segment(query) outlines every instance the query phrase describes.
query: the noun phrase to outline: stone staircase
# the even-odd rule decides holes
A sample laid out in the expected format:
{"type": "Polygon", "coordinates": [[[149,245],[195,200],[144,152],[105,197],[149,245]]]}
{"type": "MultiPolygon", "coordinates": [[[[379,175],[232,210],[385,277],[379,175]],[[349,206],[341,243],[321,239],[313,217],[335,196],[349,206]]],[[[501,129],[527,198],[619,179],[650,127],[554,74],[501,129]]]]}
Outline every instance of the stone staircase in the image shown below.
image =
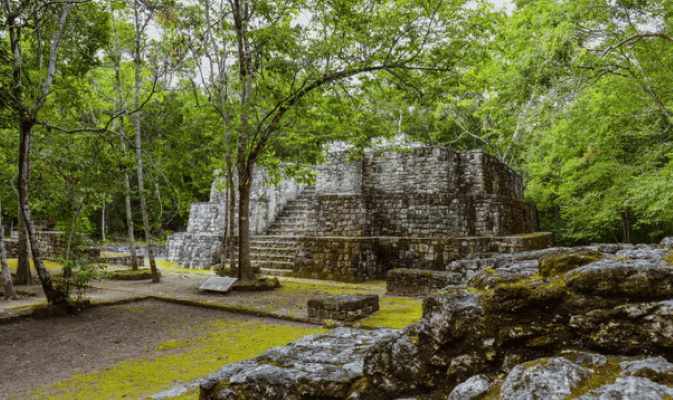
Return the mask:
{"type": "Polygon", "coordinates": [[[259,268],[262,275],[271,276],[292,276],[297,250],[297,243],[295,238],[305,236],[314,230],[316,218],[314,207],[316,198],[314,186],[307,186],[296,199],[288,202],[276,219],[267,229],[265,235],[259,235],[251,238],[251,261],[252,265],[259,268]]]}

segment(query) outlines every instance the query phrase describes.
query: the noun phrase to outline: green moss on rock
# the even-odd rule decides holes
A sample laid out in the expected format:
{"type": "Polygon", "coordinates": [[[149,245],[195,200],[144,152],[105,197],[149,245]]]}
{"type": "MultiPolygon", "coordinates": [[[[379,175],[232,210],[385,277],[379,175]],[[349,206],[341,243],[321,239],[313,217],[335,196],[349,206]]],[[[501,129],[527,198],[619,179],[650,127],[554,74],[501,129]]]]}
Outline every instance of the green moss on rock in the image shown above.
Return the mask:
{"type": "Polygon", "coordinates": [[[540,274],[544,277],[549,277],[558,276],[572,270],[596,261],[600,260],[604,257],[600,252],[588,249],[572,249],[570,250],[562,250],[554,251],[544,255],[540,260],[540,274]]]}

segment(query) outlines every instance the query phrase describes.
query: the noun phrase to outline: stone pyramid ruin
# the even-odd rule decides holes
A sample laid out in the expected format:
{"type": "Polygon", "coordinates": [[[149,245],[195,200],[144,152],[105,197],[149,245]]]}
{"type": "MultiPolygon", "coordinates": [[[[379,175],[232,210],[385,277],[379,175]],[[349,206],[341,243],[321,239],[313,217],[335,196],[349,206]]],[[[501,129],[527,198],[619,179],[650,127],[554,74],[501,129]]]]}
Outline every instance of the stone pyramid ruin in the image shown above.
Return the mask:
{"type": "MultiPolygon", "coordinates": [[[[521,252],[549,247],[553,244],[552,234],[538,232],[538,216],[535,206],[523,201],[523,178],[504,163],[480,150],[458,152],[446,147],[430,146],[418,143],[393,146],[383,143],[365,151],[362,157],[350,162],[351,148],[346,143],[331,143],[325,154],[327,162],[316,166],[317,176],[313,187],[297,183],[292,179],[285,179],[277,185],[263,184],[269,178],[261,167],[254,172],[251,201],[252,262],[263,275],[286,276],[353,281],[385,278],[388,271],[399,268],[432,272],[423,275],[424,279],[439,279],[435,286],[466,279],[464,271],[457,273],[448,270],[452,261],[471,257],[478,258],[480,254],[521,252]]],[[[183,267],[202,269],[220,263],[219,254],[223,232],[224,198],[216,180],[212,186],[210,203],[192,203],[188,231],[171,235],[167,243],[169,260],[177,262],[183,267]]]]}

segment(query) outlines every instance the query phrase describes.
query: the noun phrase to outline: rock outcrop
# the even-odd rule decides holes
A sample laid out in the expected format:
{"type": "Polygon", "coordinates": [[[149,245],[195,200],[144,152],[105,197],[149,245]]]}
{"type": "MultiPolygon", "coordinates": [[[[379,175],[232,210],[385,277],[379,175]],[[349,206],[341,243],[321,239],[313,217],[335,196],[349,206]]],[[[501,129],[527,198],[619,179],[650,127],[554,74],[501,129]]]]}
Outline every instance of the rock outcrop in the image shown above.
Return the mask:
{"type": "Polygon", "coordinates": [[[209,377],[201,387],[201,399],[246,399],[261,395],[258,388],[284,390],[284,395],[264,393],[263,399],[356,399],[379,400],[414,399],[501,399],[505,400],[538,399],[673,399],[673,254],[665,251],[666,241],[660,248],[605,245],[574,249],[556,249],[512,255],[507,262],[502,257],[463,286],[451,286],[424,301],[422,320],[398,332],[388,330],[365,333],[351,330],[338,330],[331,336],[306,338],[252,360],[227,366],[209,377]],[[365,341],[368,346],[334,347],[333,369],[306,365],[314,360],[313,351],[300,350],[326,341],[365,341]]]}

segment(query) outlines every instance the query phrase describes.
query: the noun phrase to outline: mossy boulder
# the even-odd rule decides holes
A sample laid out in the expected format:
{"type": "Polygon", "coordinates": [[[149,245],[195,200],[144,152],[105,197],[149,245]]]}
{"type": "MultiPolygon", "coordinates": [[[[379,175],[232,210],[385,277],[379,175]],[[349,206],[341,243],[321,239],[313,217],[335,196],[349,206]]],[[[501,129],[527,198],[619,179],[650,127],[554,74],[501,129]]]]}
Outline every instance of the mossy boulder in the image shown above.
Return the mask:
{"type": "Polygon", "coordinates": [[[551,277],[560,275],[577,268],[602,259],[604,255],[600,252],[586,248],[568,249],[553,251],[544,255],[540,260],[539,272],[542,277],[551,277]]]}
{"type": "Polygon", "coordinates": [[[669,296],[673,296],[673,268],[667,262],[659,260],[639,259],[641,260],[602,260],[571,271],[565,274],[564,279],[566,286],[570,289],[580,294],[592,296],[625,296],[639,298],[657,298],[669,296]]]}
{"type": "Polygon", "coordinates": [[[232,286],[232,290],[239,291],[263,291],[276,289],[281,287],[279,280],[276,278],[270,278],[260,278],[249,280],[239,280],[232,286]]]}
{"type": "Polygon", "coordinates": [[[544,359],[517,365],[506,378],[500,390],[500,399],[505,400],[562,400],[567,398],[578,385],[592,378],[588,370],[562,357],[544,359]]]}
{"type": "MultiPolygon", "coordinates": [[[[301,400],[306,399],[339,399],[348,397],[353,391],[366,390],[367,385],[362,383],[363,365],[362,360],[372,346],[399,336],[399,331],[388,329],[382,329],[371,331],[363,331],[347,328],[337,328],[332,333],[313,335],[300,339],[286,346],[270,350],[252,359],[224,366],[214,373],[202,379],[200,387],[201,391],[200,400],[229,399],[301,400]]],[[[370,397],[353,397],[358,398],[376,398],[370,397]]]]}
{"type": "MultiPolygon", "coordinates": [[[[152,279],[152,274],[150,269],[140,269],[136,270],[129,270],[113,271],[109,273],[108,278],[116,280],[135,280],[152,279]]],[[[162,276],[161,271],[157,271],[160,277],[162,276]]]]}

